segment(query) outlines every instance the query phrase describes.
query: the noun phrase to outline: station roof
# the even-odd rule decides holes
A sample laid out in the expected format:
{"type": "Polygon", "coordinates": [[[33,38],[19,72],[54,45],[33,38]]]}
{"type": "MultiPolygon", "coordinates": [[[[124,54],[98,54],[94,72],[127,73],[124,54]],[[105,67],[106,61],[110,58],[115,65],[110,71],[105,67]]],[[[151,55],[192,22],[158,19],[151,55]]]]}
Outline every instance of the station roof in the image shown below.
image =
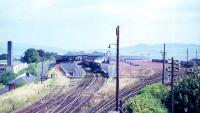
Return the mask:
{"type": "Polygon", "coordinates": [[[87,55],[91,56],[104,56],[104,53],[102,52],[101,52],[96,51],[87,55]]]}
{"type": "Polygon", "coordinates": [[[64,55],[67,56],[87,56],[85,55],[90,56],[104,56],[104,54],[105,53],[96,51],[91,53],[87,53],[83,51],[79,51],[81,52],[69,52],[64,55]]]}
{"type": "Polygon", "coordinates": [[[9,84],[13,84],[20,85],[26,83],[31,83],[35,81],[36,79],[36,77],[30,74],[29,73],[29,78],[26,74],[25,72],[24,74],[23,74],[19,76],[14,80],[10,82],[9,83],[9,84]]]}
{"type": "Polygon", "coordinates": [[[82,51],[78,52],[69,52],[64,55],[66,56],[79,56],[88,55],[88,54],[82,51]]]}

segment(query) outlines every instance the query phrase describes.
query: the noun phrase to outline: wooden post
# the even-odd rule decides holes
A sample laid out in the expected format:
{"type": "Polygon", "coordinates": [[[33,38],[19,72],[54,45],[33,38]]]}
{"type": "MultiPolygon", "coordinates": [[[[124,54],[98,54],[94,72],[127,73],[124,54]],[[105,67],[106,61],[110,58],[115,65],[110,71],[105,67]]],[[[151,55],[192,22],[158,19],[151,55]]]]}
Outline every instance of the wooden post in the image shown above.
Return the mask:
{"type": "Polygon", "coordinates": [[[118,25],[116,29],[117,41],[117,46],[116,59],[116,111],[119,111],[119,27],[118,25]]]}

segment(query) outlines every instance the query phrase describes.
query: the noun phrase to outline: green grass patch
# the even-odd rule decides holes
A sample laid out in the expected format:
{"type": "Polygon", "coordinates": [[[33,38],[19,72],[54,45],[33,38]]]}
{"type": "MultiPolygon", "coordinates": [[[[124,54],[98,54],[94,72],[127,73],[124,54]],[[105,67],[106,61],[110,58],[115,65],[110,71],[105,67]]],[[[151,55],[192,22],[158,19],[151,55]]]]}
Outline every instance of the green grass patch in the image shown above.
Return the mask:
{"type": "Polygon", "coordinates": [[[48,80],[43,82],[43,84],[39,83],[35,83],[27,84],[12,91],[0,96],[0,113],[9,113],[13,111],[20,109],[18,108],[23,108],[24,106],[29,105],[33,102],[37,100],[38,100],[49,92],[52,88],[47,86],[50,85],[54,84],[54,81],[51,79],[48,80]]]}

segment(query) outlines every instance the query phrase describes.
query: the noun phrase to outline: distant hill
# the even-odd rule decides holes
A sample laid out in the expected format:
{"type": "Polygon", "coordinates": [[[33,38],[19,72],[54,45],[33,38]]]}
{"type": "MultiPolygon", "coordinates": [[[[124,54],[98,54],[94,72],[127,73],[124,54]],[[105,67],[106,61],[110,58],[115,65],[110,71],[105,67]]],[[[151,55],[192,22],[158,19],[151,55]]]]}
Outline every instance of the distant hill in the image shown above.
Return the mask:
{"type": "MultiPolygon", "coordinates": [[[[163,44],[150,45],[146,44],[140,44],[138,45],[122,48],[121,49],[120,54],[125,55],[131,55],[142,56],[146,56],[150,58],[160,58],[162,57],[160,51],[163,50],[163,44]]],[[[186,60],[187,47],[189,50],[189,59],[195,58],[196,56],[196,49],[200,54],[200,45],[190,44],[171,43],[167,43],[166,45],[167,57],[169,58],[173,57],[177,59],[186,60]]],[[[199,56],[200,58],[200,55],[199,56]]]]}
{"type": "MultiPolygon", "coordinates": [[[[149,44],[138,44],[138,45],[127,47],[120,48],[120,55],[131,56],[137,56],[152,58],[161,58],[161,54],[160,51],[163,50],[163,44],[147,45],[149,44]]],[[[186,59],[186,50],[188,47],[189,51],[189,59],[195,58],[196,56],[195,52],[196,52],[197,49],[199,54],[200,52],[200,45],[190,44],[172,43],[167,43],[166,45],[167,57],[170,58],[173,56],[174,57],[177,59],[187,60],[186,59]]],[[[54,47],[38,46],[34,45],[30,45],[17,43],[13,43],[14,48],[13,55],[14,53],[14,58],[19,58],[23,55],[24,51],[30,48],[42,49],[46,51],[55,52],[59,54],[65,54],[70,51],[68,50],[61,49],[54,47]]],[[[7,51],[7,43],[0,43],[0,54],[8,52],[7,51]]],[[[106,49],[102,49],[100,50],[87,50],[83,52],[90,53],[91,53],[95,51],[104,52],[108,51],[106,49]]],[[[114,56],[115,51],[114,47],[111,51],[114,56]]],[[[72,51],[73,53],[73,50],[69,50],[72,51]]],[[[200,55],[198,55],[199,56],[200,58],[200,55]]]]}
{"type": "MultiPolygon", "coordinates": [[[[133,56],[138,59],[148,58],[151,59],[155,58],[160,59],[162,58],[161,53],[160,53],[163,49],[163,44],[156,44],[152,45],[146,44],[139,44],[134,46],[124,47],[120,48],[120,55],[123,56],[133,56]]],[[[195,58],[196,56],[196,50],[197,50],[199,54],[198,56],[200,59],[200,45],[190,44],[172,43],[166,43],[166,46],[167,58],[175,57],[173,58],[181,60],[186,60],[187,54],[186,56],[187,51],[187,47],[189,50],[189,59],[195,58]]],[[[110,51],[112,52],[112,56],[114,56],[116,51],[117,50],[113,47],[110,51]]],[[[104,52],[108,51],[108,49],[101,49],[96,51],[104,52]]],[[[91,50],[89,51],[85,51],[88,52],[95,52],[91,50]]]]}

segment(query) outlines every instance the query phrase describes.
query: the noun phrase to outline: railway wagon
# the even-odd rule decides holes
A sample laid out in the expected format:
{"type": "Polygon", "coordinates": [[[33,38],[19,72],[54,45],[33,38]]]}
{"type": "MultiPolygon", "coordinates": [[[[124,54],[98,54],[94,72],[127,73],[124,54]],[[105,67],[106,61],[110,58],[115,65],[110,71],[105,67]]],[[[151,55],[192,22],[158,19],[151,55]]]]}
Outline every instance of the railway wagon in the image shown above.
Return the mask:
{"type": "Polygon", "coordinates": [[[181,67],[188,68],[190,68],[194,66],[194,62],[190,61],[180,61],[181,67]]]}
{"type": "MultiPolygon", "coordinates": [[[[161,63],[163,63],[163,60],[161,59],[152,59],[152,62],[161,63]]],[[[165,59],[165,63],[168,63],[167,59],[166,61],[165,59]]]]}
{"type": "Polygon", "coordinates": [[[195,62],[193,63],[199,66],[200,66],[200,59],[193,59],[190,61],[195,62]]]}

